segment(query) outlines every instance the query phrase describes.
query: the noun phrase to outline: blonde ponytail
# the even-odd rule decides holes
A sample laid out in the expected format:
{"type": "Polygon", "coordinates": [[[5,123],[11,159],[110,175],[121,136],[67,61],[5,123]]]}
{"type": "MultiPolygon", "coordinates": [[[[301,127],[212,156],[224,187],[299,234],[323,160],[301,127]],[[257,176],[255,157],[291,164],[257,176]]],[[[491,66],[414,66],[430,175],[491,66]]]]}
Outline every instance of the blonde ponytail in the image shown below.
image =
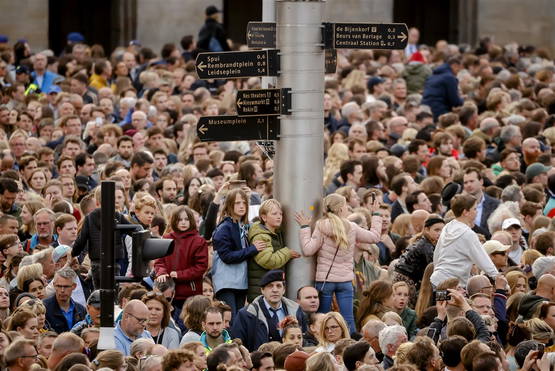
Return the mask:
{"type": "Polygon", "coordinates": [[[333,238],[340,248],[345,248],[345,249],[349,247],[349,243],[347,235],[347,227],[345,221],[340,217],[336,214],[339,214],[342,207],[346,204],[346,200],[343,196],[336,194],[329,194],[324,200],[324,217],[328,218],[332,229],[333,238]]]}

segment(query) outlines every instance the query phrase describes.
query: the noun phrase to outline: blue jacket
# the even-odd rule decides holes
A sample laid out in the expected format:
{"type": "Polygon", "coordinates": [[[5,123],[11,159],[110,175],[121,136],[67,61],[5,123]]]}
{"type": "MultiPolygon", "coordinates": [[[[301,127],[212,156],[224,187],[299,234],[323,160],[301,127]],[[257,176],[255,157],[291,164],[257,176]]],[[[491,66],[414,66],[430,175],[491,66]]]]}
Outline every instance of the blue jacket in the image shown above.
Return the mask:
{"type": "Polygon", "coordinates": [[[254,245],[248,245],[247,235],[243,236],[244,240],[242,244],[242,240],[239,224],[233,221],[230,217],[226,217],[217,227],[212,237],[214,249],[212,273],[215,294],[222,289],[248,289],[247,264],[247,260],[258,253],[254,245]]]}
{"type": "MultiPolygon", "coordinates": [[[[61,77],[61,76],[50,71],[46,70],[43,76],[42,86],[41,84],[40,87],[41,91],[46,94],[49,90],[52,85],[53,85],[54,81],[57,77],[61,77]]],[[[36,72],[32,72],[31,77],[33,81],[34,84],[39,85],[36,79],[36,72]]]]}
{"type": "Polygon", "coordinates": [[[72,299],[70,299],[71,305],[72,303],[74,307],[73,314],[73,318],[72,325],[68,326],[66,319],[56,299],[56,295],[53,295],[43,300],[44,305],[46,310],[46,321],[49,327],[59,334],[63,332],[67,332],[71,330],[74,325],[86,318],[87,313],[86,309],[82,305],[77,303],[72,299]]]}
{"type": "Polygon", "coordinates": [[[450,66],[446,63],[445,63],[435,69],[430,77],[426,80],[423,93],[422,105],[423,104],[430,106],[435,120],[441,115],[445,113],[451,112],[453,107],[457,107],[462,105],[463,101],[459,95],[458,90],[458,80],[451,70],[450,66]]]}
{"type": "MultiPolygon", "coordinates": [[[[482,213],[479,227],[490,234],[489,228],[487,222],[489,218],[499,205],[500,201],[496,199],[489,196],[484,192],[483,194],[484,200],[483,202],[482,213]]],[[[490,235],[485,236],[489,239],[490,235]]]]}
{"type": "MultiPolygon", "coordinates": [[[[260,306],[262,296],[259,296],[251,303],[239,311],[233,321],[231,332],[232,338],[240,338],[244,346],[251,352],[257,350],[259,346],[270,341],[269,334],[268,321],[265,316],[264,311],[260,306]]],[[[282,305],[285,309],[287,315],[295,315],[300,324],[303,322],[302,314],[297,303],[284,297],[282,299],[282,305]]]]}

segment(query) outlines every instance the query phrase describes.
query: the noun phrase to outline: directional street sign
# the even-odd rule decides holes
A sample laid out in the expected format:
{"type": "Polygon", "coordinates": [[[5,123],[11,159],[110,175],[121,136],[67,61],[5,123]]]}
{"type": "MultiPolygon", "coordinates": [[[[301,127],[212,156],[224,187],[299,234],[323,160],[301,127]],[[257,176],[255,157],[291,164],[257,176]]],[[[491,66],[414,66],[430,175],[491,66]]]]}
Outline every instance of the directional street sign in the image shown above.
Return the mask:
{"type": "Polygon", "coordinates": [[[247,26],[247,46],[251,49],[272,49],[276,48],[276,22],[249,22],[247,26]]]}
{"type": "Polygon", "coordinates": [[[335,49],[325,49],[325,73],[327,74],[331,74],[336,72],[337,66],[337,50],[335,49]]]}
{"type": "Polygon", "coordinates": [[[201,53],[197,56],[196,63],[196,67],[197,73],[200,79],[224,79],[250,77],[271,76],[278,76],[279,64],[278,50],[272,50],[233,52],[201,53]]]}
{"type": "Polygon", "coordinates": [[[408,29],[406,24],[397,23],[387,24],[342,23],[324,23],[324,43],[326,48],[370,49],[404,49],[408,42],[408,29]]]}
{"type": "Polygon", "coordinates": [[[200,118],[197,127],[197,134],[202,142],[211,141],[226,141],[249,140],[277,140],[279,135],[279,119],[275,116],[251,116],[247,117],[231,116],[205,116],[200,118]]]}
{"type": "Polygon", "coordinates": [[[279,89],[274,89],[241,90],[238,90],[236,103],[238,116],[267,115],[272,115],[289,114],[288,110],[291,108],[290,89],[279,89]]]}

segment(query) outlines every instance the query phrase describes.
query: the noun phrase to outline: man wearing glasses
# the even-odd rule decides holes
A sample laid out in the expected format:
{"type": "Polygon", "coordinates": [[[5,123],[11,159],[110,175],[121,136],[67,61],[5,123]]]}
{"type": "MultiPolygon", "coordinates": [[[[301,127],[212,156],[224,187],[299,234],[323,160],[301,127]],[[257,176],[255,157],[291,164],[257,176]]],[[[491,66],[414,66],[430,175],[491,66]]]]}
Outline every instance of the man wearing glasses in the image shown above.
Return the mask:
{"type": "Polygon", "coordinates": [[[70,331],[75,324],[85,319],[87,312],[85,308],[80,304],[75,302],[71,297],[73,291],[76,287],[75,280],[77,277],[75,272],[71,268],[67,267],[56,272],[54,276],[53,283],[56,294],[48,298],[43,301],[46,308],[46,321],[55,332],[59,333],[70,331]]]}
{"type": "Polygon", "coordinates": [[[149,315],[149,311],[146,305],[139,300],[134,299],[128,302],[123,311],[123,315],[121,321],[116,326],[114,334],[116,349],[122,352],[126,356],[130,355],[130,347],[133,341],[140,338],[152,339],[151,335],[145,330],[149,315]]]}
{"type": "Polygon", "coordinates": [[[30,370],[31,366],[36,362],[38,355],[32,340],[22,339],[20,338],[12,343],[4,352],[4,359],[6,363],[8,370],[13,371],[25,371],[30,370]]]}

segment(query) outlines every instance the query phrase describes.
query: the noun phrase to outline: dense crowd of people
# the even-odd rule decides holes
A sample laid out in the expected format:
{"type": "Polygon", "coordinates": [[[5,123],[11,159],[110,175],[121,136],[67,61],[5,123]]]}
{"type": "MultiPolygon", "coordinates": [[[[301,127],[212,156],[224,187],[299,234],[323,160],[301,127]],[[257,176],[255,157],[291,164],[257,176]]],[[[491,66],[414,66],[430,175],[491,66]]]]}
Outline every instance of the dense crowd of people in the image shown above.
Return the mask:
{"type": "MultiPolygon", "coordinates": [[[[201,33],[164,45],[159,54],[135,40],[108,53],[100,45],[88,43],[80,33],[70,33],[64,52],[36,51],[24,40],[0,39],[0,361],[3,370],[98,370],[263,371],[404,370],[547,371],[555,367],[555,173],[552,166],[555,140],[555,68],[548,50],[515,44],[499,45],[485,37],[476,49],[439,40],[435,45],[420,44],[418,29],[411,28],[406,50],[347,50],[339,52],[337,73],[325,75],[322,152],[325,159],[321,216],[308,216],[308,210],[296,210],[297,225],[286,226],[299,234],[299,251],[285,245],[282,206],[273,196],[273,160],[257,142],[200,142],[195,133],[199,117],[235,113],[236,90],[261,88],[260,78],[199,81],[193,60],[199,51],[243,50],[243,46],[227,40],[218,19],[219,9],[209,6],[201,33]],[[116,221],[176,241],[172,255],[152,261],[146,277],[134,277],[137,283],[120,283],[114,309],[115,327],[111,349],[100,350],[101,204],[100,182],[114,180],[116,221]],[[295,297],[286,297],[287,263],[304,257],[315,257],[316,269],[313,285],[300,287],[295,297]]],[[[116,275],[133,278],[131,234],[117,230],[115,251],[116,275]]]]}

